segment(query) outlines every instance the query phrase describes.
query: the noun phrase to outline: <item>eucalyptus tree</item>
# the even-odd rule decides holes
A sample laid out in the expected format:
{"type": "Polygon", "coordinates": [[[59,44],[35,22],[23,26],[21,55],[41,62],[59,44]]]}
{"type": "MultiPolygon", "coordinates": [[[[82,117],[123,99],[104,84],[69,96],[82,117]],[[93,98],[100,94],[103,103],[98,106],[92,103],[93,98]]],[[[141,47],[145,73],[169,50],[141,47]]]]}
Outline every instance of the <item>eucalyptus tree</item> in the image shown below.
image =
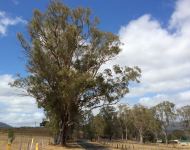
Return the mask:
{"type": "Polygon", "coordinates": [[[185,105],[187,106],[184,106],[178,109],[177,110],[179,118],[182,122],[184,127],[186,128],[190,128],[190,105],[185,105]]]}
{"type": "Polygon", "coordinates": [[[154,118],[152,114],[151,110],[142,105],[138,105],[140,104],[136,105],[135,105],[132,110],[133,122],[134,125],[139,134],[139,139],[140,143],[143,143],[143,140],[145,132],[146,131],[150,130],[152,124],[152,120],[154,120],[154,118]]]}
{"type": "Polygon", "coordinates": [[[95,116],[92,121],[92,128],[94,132],[96,138],[99,142],[101,136],[104,136],[104,132],[105,134],[104,130],[106,125],[106,123],[103,117],[99,114],[95,116]]]}
{"type": "Polygon", "coordinates": [[[159,137],[161,130],[162,132],[162,126],[161,122],[158,118],[155,110],[154,107],[152,108],[150,108],[150,110],[152,114],[153,119],[150,120],[150,131],[153,133],[156,140],[157,142],[158,138],[158,135],[159,137]]]}
{"type": "MultiPolygon", "coordinates": [[[[95,131],[95,127],[93,123],[93,122],[95,118],[95,117],[92,112],[93,111],[87,111],[80,121],[82,125],[82,131],[84,132],[83,134],[85,138],[91,139],[91,142],[94,137],[95,139],[96,134],[95,136],[96,132],[95,131]]],[[[79,129],[80,131],[80,128],[79,129]]]]}
{"type": "Polygon", "coordinates": [[[128,131],[129,133],[128,128],[129,124],[132,122],[131,110],[127,104],[122,104],[118,106],[118,118],[122,131],[122,141],[124,138],[124,132],[125,134],[125,139],[127,142],[128,136],[128,131]]]}
{"type": "Polygon", "coordinates": [[[99,114],[103,119],[105,123],[104,130],[104,136],[108,138],[110,139],[108,140],[112,140],[112,137],[117,137],[118,135],[119,133],[120,135],[121,129],[119,128],[119,124],[117,114],[116,108],[112,106],[107,106],[105,107],[104,107],[101,109],[99,114]]]}
{"type": "Polygon", "coordinates": [[[98,25],[99,21],[96,17],[92,17],[89,9],[83,8],[77,8],[71,9],[59,1],[52,1],[45,12],[40,12],[39,10],[35,10],[32,18],[28,25],[29,36],[30,38],[28,41],[22,34],[18,34],[18,37],[24,50],[24,53],[26,57],[26,69],[28,72],[27,76],[20,77],[12,84],[14,86],[26,89],[27,93],[32,96],[37,100],[38,106],[43,108],[48,118],[54,127],[54,131],[58,136],[57,144],[65,145],[68,134],[68,128],[74,124],[81,113],[83,109],[91,109],[105,105],[116,103],[127,93],[129,92],[128,86],[130,81],[135,81],[139,82],[140,70],[138,67],[120,67],[119,65],[115,65],[111,68],[105,68],[103,72],[102,65],[109,61],[113,58],[118,55],[121,50],[120,45],[119,37],[110,32],[105,32],[98,29],[98,25]]]}
{"type": "Polygon", "coordinates": [[[171,122],[175,120],[176,116],[175,104],[172,103],[168,101],[164,101],[158,104],[153,108],[156,115],[156,117],[159,121],[160,120],[162,131],[165,137],[165,141],[167,145],[168,142],[168,128],[171,124],[171,122]]]}

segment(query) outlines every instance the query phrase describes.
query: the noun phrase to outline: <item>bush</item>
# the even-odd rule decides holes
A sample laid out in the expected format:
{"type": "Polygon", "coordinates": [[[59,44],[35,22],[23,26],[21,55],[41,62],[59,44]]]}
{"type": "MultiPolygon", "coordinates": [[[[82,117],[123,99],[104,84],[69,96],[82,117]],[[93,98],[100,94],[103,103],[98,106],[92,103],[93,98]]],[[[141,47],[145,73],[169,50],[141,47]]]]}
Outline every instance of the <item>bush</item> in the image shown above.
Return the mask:
{"type": "Polygon", "coordinates": [[[12,129],[9,129],[8,132],[8,143],[11,144],[14,140],[15,139],[14,132],[12,129]]]}

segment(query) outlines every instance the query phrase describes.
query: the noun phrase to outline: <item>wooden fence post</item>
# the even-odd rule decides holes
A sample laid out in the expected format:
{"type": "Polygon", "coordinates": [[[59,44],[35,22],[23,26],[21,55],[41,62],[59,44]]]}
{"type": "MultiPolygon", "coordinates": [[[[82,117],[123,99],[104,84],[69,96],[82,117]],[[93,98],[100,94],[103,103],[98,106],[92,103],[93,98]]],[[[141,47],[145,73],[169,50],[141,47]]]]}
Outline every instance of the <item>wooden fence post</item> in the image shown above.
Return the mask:
{"type": "Polygon", "coordinates": [[[44,148],[43,143],[43,138],[42,141],[42,150],[43,150],[43,146],[44,148]]]}
{"type": "Polygon", "coordinates": [[[19,150],[22,150],[22,141],[20,141],[19,150]]]}
{"type": "Polygon", "coordinates": [[[7,144],[7,150],[11,150],[11,144],[7,144]]]}
{"type": "Polygon", "coordinates": [[[30,150],[32,150],[33,144],[33,137],[32,139],[30,147],[30,150]]]}
{"type": "Polygon", "coordinates": [[[27,146],[27,150],[30,150],[30,142],[28,140],[27,146]]]}
{"type": "Polygon", "coordinates": [[[39,146],[37,142],[36,144],[36,146],[35,150],[39,150],[39,146]]]}

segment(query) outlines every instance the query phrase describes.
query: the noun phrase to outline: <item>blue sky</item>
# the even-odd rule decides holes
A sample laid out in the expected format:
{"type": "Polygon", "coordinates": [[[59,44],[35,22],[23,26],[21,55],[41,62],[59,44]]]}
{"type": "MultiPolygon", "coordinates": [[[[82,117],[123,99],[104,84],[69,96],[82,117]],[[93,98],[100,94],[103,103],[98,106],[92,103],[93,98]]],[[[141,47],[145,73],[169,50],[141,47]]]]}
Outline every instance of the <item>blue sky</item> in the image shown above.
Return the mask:
{"type": "MultiPolygon", "coordinates": [[[[144,14],[151,14],[155,18],[161,22],[163,26],[168,23],[168,19],[170,16],[174,8],[173,0],[158,0],[160,1],[152,0],[120,0],[119,2],[115,0],[95,0],[97,1],[91,0],[92,1],[86,0],[65,0],[64,3],[69,6],[74,8],[80,6],[84,7],[88,7],[92,9],[92,13],[100,18],[101,22],[99,27],[103,30],[113,32],[117,34],[121,26],[126,24],[131,21],[139,17],[144,14]]],[[[22,56],[21,48],[18,41],[16,37],[16,33],[21,32],[27,34],[26,24],[17,23],[16,25],[7,27],[6,36],[2,36],[0,33],[0,47],[2,50],[0,57],[0,74],[14,74],[18,72],[23,73],[25,72],[24,67],[24,61],[21,59],[23,55],[22,56]]],[[[0,11],[6,12],[6,16],[11,18],[20,17],[24,20],[28,21],[31,19],[33,10],[38,9],[44,11],[48,5],[48,0],[34,0],[30,1],[22,0],[10,0],[6,1],[0,1],[0,11]]]]}
{"type": "MultiPolygon", "coordinates": [[[[131,92],[122,99],[122,102],[132,104],[140,103],[150,107],[166,99],[175,103],[177,107],[184,105],[190,104],[190,74],[188,70],[190,69],[190,43],[189,39],[190,31],[189,27],[190,25],[190,0],[103,0],[65,0],[64,3],[70,7],[74,8],[79,6],[92,8],[92,14],[100,18],[100,23],[99,28],[105,31],[110,31],[118,35],[123,43],[121,54],[114,60],[105,64],[105,67],[109,67],[114,64],[127,65],[132,66],[137,65],[143,70],[142,74],[141,83],[131,88],[131,92]]],[[[32,126],[36,122],[40,122],[43,115],[43,111],[38,109],[33,98],[29,97],[22,97],[18,96],[20,90],[11,88],[7,85],[9,82],[14,80],[14,76],[18,73],[26,75],[23,58],[22,49],[16,37],[17,32],[21,32],[25,35],[27,35],[27,22],[31,19],[33,10],[37,8],[44,12],[48,5],[48,1],[42,0],[34,0],[30,1],[22,0],[8,0],[6,1],[0,1],[0,47],[1,51],[0,58],[0,122],[5,122],[15,126],[28,125],[32,126]],[[31,116],[34,120],[30,120],[31,116]],[[7,116],[4,115],[6,111],[7,116]]]]}

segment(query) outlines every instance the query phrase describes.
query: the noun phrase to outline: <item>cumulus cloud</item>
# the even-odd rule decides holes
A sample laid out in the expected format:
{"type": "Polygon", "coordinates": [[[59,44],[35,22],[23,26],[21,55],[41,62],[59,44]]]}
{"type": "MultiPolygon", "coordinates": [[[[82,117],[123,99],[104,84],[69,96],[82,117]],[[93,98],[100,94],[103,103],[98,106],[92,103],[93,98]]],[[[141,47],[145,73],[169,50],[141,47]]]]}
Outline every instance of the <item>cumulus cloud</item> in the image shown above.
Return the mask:
{"type": "MultiPolygon", "coordinates": [[[[118,33],[122,43],[122,52],[112,61],[105,65],[108,66],[115,64],[134,66],[139,66],[142,70],[141,84],[133,85],[129,94],[125,97],[126,101],[133,99],[142,104],[149,106],[155,105],[164,100],[169,100],[177,105],[177,107],[184,105],[190,104],[190,43],[189,39],[190,35],[190,0],[178,0],[176,3],[175,9],[168,23],[167,27],[162,27],[161,23],[149,14],[145,14],[135,20],[130,21],[128,25],[122,26],[118,33]]],[[[0,122],[5,122],[15,126],[26,125],[34,125],[34,122],[40,122],[44,115],[42,111],[38,109],[34,99],[30,97],[23,97],[18,95],[21,91],[17,89],[8,87],[8,83],[15,79],[10,75],[0,75],[0,122]]],[[[0,11],[0,35],[5,35],[8,26],[26,22],[19,17],[12,19],[7,17],[6,13],[0,11]]]]}
{"type": "Polygon", "coordinates": [[[181,107],[185,105],[189,105],[190,103],[190,90],[185,91],[172,94],[158,94],[152,97],[144,97],[140,98],[139,103],[143,105],[145,105],[151,107],[156,105],[160,103],[161,102],[166,101],[166,100],[171,102],[175,104],[177,108],[181,107]]]}
{"type": "Polygon", "coordinates": [[[171,16],[169,21],[167,27],[162,27],[161,23],[149,14],[145,14],[135,20],[130,21],[126,26],[122,26],[118,33],[122,43],[122,51],[116,59],[105,65],[116,64],[134,66],[139,66],[142,70],[142,74],[141,83],[138,85],[132,86],[131,93],[126,96],[126,100],[132,98],[136,97],[140,103],[148,104],[155,104],[159,101],[162,101],[162,97],[164,96],[169,99],[173,98],[173,102],[180,104],[184,104],[190,103],[190,98],[189,100],[184,98],[182,93],[190,89],[190,43],[189,39],[190,35],[190,10],[189,12],[190,4],[190,0],[177,0],[176,3],[175,9],[171,16]]]}
{"type": "Polygon", "coordinates": [[[44,116],[44,114],[42,110],[38,109],[37,105],[34,99],[30,97],[22,96],[24,92],[19,89],[10,87],[9,84],[9,83],[14,81],[14,80],[13,76],[9,75],[0,75],[0,121],[1,122],[7,123],[13,126],[34,126],[35,124],[35,122],[39,124],[44,116]]]}
{"type": "Polygon", "coordinates": [[[21,18],[22,17],[17,17],[13,18],[9,17],[4,11],[0,11],[0,36],[2,35],[6,35],[8,27],[11,26],[13,26],[19,24],[19,23],[26,24],[26,21],[21,18]]]}

